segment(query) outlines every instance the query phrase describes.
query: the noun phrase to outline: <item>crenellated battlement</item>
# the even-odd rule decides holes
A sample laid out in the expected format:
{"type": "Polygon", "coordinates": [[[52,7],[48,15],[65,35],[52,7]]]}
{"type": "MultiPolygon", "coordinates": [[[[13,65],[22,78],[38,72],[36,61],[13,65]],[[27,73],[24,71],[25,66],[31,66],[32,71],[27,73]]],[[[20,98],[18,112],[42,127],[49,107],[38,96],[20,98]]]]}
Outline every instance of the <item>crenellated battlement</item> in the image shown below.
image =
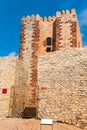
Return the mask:
{"type": "Polygon", "coordinates": [[[72,10],[68,10],[64,11],[64,9],[61,13],[60,11],[56,12],[56,17],[60,17],[61,15],[61,17],[65,15],[69,15],[67,16],[71,15],[75,15],[76,17],[76,13],[75,9],[70,9],[72,10]]]}
{"type": "Polygon", "coordinates": [[[35,15],[24,17],[22,19],[23,24],[24,23],[29,22],[33,22],[31,21],[37,20],[45,22],[50,22],[55,20],[56,18],[56,16],[51,16],[47,17],[45,16],[44,18],[40,17],[37,13],[36,17],[35,15]]]}
{"type": "Polygon", "coordinates": [[[61,12],[59,11],[56,12],[56,16],[50,16],[42,18],[39,14],[28,16],[22,18],[22,22],[25,23],[28,21],[28,22],[32,21],[31,22],[35,20],[37,20],[45,22],[49,22],[53,21],[58,17],[71,16],[75,16],[76,18],[76,13],[75,9],[70,9],[72,10],[65,10],[67,11],[62,10],[61,12]]]}

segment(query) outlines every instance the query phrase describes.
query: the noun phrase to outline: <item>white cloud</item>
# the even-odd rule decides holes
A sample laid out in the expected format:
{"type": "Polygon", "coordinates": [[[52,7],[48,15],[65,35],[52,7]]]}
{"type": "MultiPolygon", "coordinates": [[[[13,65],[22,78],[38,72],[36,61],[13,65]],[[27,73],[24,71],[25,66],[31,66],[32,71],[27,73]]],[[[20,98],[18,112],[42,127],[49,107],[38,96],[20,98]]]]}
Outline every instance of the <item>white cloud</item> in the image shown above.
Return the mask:
{"type": "Polygon", "coordinates": [[[84,37],[84,33],[81,33],[82,39],[84,37]]]}
{"type": "Polygon", "coordinates": [[[8,56],[17,56],[16,52],[10,52],[8,56]]]}
{"type": "Polygon", "coordinates": [[[87,8],[85,9],[78,15],[79,19],[80,26],[82,27],[83,26],[87,26],[87,8]]]}

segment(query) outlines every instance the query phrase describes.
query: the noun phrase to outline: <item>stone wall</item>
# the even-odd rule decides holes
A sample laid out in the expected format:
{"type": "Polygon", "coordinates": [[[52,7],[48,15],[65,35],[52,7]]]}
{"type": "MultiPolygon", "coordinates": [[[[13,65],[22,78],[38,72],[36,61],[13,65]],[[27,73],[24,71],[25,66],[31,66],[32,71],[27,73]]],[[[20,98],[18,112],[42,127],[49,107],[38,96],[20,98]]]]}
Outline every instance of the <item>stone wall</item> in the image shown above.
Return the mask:
{"type": "Polygon", "coordinates": [[[15,78],[16,61],[16,58],[14,57],[5,57],[3,58],[4,57],[0,58],[0,117],[3,116],[11,116],[12,114],[13,96],[13,89],[15,78]]]}
{"type": "Polygon", "coordinates": [[[38,78],[39,96],[39,103],[38,116],[41,118],[51,118],[55,120],[56,121],[79,125],[83,126],[87,125],[87,48],[82,48],[78,49],[68,49],[70,50],[65,49],[57,52],[58,51],[44,55],[41,55],[39,58],[38,69],[38,78]]]}

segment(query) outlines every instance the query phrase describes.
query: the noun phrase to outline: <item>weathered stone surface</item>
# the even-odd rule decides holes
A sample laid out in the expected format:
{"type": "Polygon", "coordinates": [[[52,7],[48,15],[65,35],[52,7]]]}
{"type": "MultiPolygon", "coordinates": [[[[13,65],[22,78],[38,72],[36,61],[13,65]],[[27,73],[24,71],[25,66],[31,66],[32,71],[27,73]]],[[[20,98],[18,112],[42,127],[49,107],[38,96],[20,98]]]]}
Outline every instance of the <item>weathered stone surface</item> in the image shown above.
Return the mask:
{"type": "Polygon", "coordinates": [[[81,125],[80,123],[83,121],[84,126],[87,125],[86,123],[87,119],[87,48],[82,48],[80,49],[67,49],[52,53],[40,56],[39,58],[38,69],[38,76],[39,96],[39,100],[40,98],[39,105],[39,109],[38,111],[39,117],[44,118],[51,118],[57,121],[59,121],[77,125],[81,125]]]}
{"type": "MultiPolygon", "coordinates": [[[[37,20],[34,21],[30,21],[30,22],[26,24],[26,28],[25,28],[23,33],[26,35],[24,35],[25,41],[25,43],[22,39],[21,46],[24,46],[20,48],[20,53],[18,63],[17,63],[15,83],[14,94],[13,113],[13,115],[20,116],[23,112],[26,107],[37,107],[37,87],[36,89],[37,83],[37,69],[38,59],[37,54],[38,50],[39,36],[39,21],[37,20]]],[[[23,29],[23,26],[22,27],[23,29]]]]}
{"type": "Polygon", "coordinates": [[[16,63],[17,58],[13,57],[3,57],[5,58],[0,58],[0,116],[8,116],[12,115],[12,111],[13,99],[13,89],[15,77],[16,63]],[[7,89],[7,93],[2,93],[3,88],[4,89],[7,89]]]}

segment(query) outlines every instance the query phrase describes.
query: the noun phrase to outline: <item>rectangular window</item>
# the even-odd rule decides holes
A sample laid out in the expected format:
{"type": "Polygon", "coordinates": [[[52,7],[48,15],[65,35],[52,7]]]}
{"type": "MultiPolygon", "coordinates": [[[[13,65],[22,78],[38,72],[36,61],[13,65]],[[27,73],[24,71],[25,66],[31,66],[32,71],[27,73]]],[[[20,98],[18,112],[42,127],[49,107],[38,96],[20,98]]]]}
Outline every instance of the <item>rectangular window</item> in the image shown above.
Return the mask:
{"type": "Polygon", "coordinates": [[[47,47],[47,52],[51,52],[51,48],[47,47]]]}

